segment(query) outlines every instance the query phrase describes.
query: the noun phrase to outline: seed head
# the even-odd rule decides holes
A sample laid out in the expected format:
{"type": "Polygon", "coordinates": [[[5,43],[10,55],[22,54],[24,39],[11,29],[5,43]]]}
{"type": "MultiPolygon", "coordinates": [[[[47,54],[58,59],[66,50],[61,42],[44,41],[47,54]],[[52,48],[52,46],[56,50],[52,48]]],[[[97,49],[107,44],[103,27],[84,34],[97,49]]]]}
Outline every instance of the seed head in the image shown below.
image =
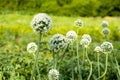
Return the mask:
{"type": "Polygon", "coordinates": [[[83,27],[83,21],[79,19],[75,21],[74,24],[76,27],[83,27]]]}
{"type": "Polygon", "coordinates": [[[111,53],[113,49],[113,47],[112,43],[108,42],[103,42],[101,46],[102,52],[106,54],[107,53],[111,53]]]}
{"type": "Polygon", "coordinates": [[[66,38],[61,34],[56,34],[51,38],[50,43],[50,49],[55,52],[57,52],[66,47],[67,45],[66,38]]]}
{"type": "Polygon", "coordinates": [[[66,39],[68,43],[71,43],[77,39],[77,35],[75,31],[71,30],[72,31],[68,31],[66,35],[66,39]]]}
{"type": "Polygon", "coordinates": [[[102,21],[102,24],[101,24],[103,28],[110,26],[108,25],[110,24],[106,21],[102,21]]]}
{"type": "Polygon", "coordinates": [[[94,50],[96,52],[101,52],[102,50],[100,46],[96,46],[94,50]]]}
{"type": "Polygon", "coordinates": [[[44,33],[48,32],[49,28],[50,30],[52,26],[52,20],[47,14],[43,13],[38,13],[40,14],[35,15],[32,21],[31,20],[31,25],[33,29],[36,33],[44,33]]]}
{"type": "Polygon", "coordinates": [[[86,48],[90,45],[90,41],[87,39],[83,38],[82,40],[81,38],[80,44],[85,48],[86,48]]]}
{"type": "Polygon", "coordinates": [[[59,80],[59,72],[55,69],[51,69],[48,74],[48,76],[49,80],[59,80]]]}
{"type": "Polygon", "coordinates": [[[107,28],[103,28],[102,32],[104,36],[108,36],[110,34],[110,30],[107,28]]]}
{"type": "Polygon", "coordinates": [[[37,50],[37,45],[33,42],[32,42],[28,44],[27,47],[27,51],[30,53],[35,53],[37,50]]]}
{"type": "Polygon", "coordinates": [[[92,39],[90,35],[88,34],[84,34],[82,37],[82,39],[88,39],[89,43],[91,43],[92,39]]]}

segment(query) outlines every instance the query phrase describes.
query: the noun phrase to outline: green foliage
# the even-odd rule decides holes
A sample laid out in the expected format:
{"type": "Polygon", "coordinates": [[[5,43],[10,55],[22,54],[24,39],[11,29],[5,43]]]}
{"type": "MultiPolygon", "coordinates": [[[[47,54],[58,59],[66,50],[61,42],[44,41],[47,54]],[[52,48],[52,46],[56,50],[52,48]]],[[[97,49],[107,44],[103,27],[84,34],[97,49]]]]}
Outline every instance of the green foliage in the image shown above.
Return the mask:
{"type": "Polygon", "coordinates": [[[18,11],[27,12],[25,13],[29,12],[34,13],[43,12],[55,15],[74,16],[108,16],[106,15],[113,16],[120,16],[119,12],[120,10],[120,0],[105,0],[107,1],[101,0],[76,0],[78,1],[74,0],[28,0],[30,1],[26,0],[0,0],[0,12],[3,13],[3,11],[7,13],[9,13],[11,11],[18,11]]]}
{"type": "MultiPolygon", "coordinates": [[[[118,68],[116,67],[120,62],[119,51],[120,53],[120,47],[119,43],[120,39],[120,33],[118,30],[118,28],[120,20],[119,18],[112,17],[107,17],[103,18],[97,17],[96,18],[90,17],[64,17],[52,16],[53,22],[53,27],[48,33],[43,36],[44,37],[43,41],[41,45],[40,53],[38,57],[39,62],[38,60],[39,71],[43,80],[47,80],[48,78],[48,74],[49,70],[53,67],[53,62],[52,53],[49,49],[49,41],[52,35],[59,33],[65,35],[67,31],[71,30],[75,30],[75,32],[77,28],[73,25],[74,21],[79,18],[79,19],[83,20],[84,24],[84,27],[79,29],[78,35],[78,39],[80,40],[82,35],[87,33],[91,35],[92,39],[92,43],[91,43],[89,48],[88,49],[88,55],[93,63],[93,73],[91,79],[91,80],[95,80],[98,76],[97,71],[97,62],[96,53],[92,50],[94,50],[95,46],[99,45],[104,41],[105,41],[104,37],[102,34],[102,29],[101,24],[102,20],[108,20],[110,24],[109,28],[110,28],[111,31],[109,37],[109,42],[113,42],[114,48],[114,52],[109,55],[108,66],[108,70],[105,76],[100,80],[111,80],[116,79],[116,80],[120,77],[118,68]],[[116,63],[115,58],[116,57],[118,64],[116,63]]],[[[34,58],[33,54],[29,54],[26,49],[27,44],[30,42],[36,42],[37,44],[38,35],[34,33],[30,26],[30,22],[33,16],[34,15],[22,15],[14,13],[15,14],[4,14],[0,15],[0,64],[0,80],[29,80],[31,75],[32,68],[34,63],[34,58]]],[[[65,80],[70,80],[72,76],[71,77],[72,71],[72,62],[71,62],[74,58],[74,74],[76,79],[74,80],[77,80],[78,76],[77,60],[77,57],[73,57],[72,52],[71,46],[69,46],[65,54],[65,56],[62,62],[61,63],[59,58],[58,63],[60,67],[59,71],[60,73],[60,78],[64,79],[65,80]]],[[[89,75],[89,66],[88,62],[84,62],[85,64],[85,68],[87,69],[82,69],[82,74],[83,80],[86,80],[88,75],[89,75]]],[[[105,54],[100,53],[100,65],[101,73],[105,72],[104,71],[105,63],[105,54]]],[[[79,45],[80,61],[80,65],[82,62],[82,54],[84,53],[81,45],[79,45]]],[[[76,55],[76,45],[74,42],[73,51],[74,55],[76,55]]],[[[36,71],[34,79],[37,80],[38,75],[36,71]]],[[[60,59],[63,54],[61,51],[60,55],[60,59]]]]}

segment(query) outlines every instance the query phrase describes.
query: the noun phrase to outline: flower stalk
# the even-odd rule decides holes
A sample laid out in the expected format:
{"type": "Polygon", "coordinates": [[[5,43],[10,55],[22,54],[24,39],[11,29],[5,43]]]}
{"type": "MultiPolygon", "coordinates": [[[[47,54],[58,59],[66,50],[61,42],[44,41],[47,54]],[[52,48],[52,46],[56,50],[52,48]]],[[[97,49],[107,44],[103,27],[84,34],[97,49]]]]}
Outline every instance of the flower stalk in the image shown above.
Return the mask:
{"type": "Polygon", "coordinates": [[[97,79],[99,79],[105,76],[105,75],[107,71],[108,59],[108,53],[106,53],[106,64],[104,73],[97,79]]]}
{"type": "Polygon", "coordinates": [[[38,55],[40,50],[40,46],[42,38],[42,33],[39,34],[38,46],[37,50],[35,54],[34,66],[33,67],[31,76],[30,80],[33,80],[34,74],[37,66],[37,71],[39,75],[39,77],[40,77],[38,65],[38,55]]]}
{"type": "Polygon", "coordinates": [[[98,69],[98,78],[100,75],[100,67],[99,56],[99,52],[97,52],[97,57],[98,69]]]}
{"type": "Polygon", "coordinates": [[[118,72],[119,76],[120,76],[120,71],[118,62],[115,56],[115,60],[118,72]]]}
{"type": "Polygon", "coordinates": [[[71,46],[72,46],[72,57],[73,55],[72,62],[72,80],[74,80],[74,57],[73,46],[73,42],[71,46]]]}
{"type": "Polygon", "coordinates": [[[92,63],[89,58],[88,56],[87,49],[88,48],[85,48],[86,56],[88,61],[90,65],[90,72],[88,77],[87,80],[90,80],[90,78],[92,74],[92,63]]]}
{"type": "MultiPolygon", "coordinates": [[[[78,79],[78,80],[82,80],[81,72],[80,67],[80,66],[79,62],[80,64],[79,59],[78,46],[78,37],[77,39],[76,47],[77,49],[76,48],[77,56],[77,65],[79,74],[78,79]]],[[[78,33],[78,28],[77,30],[77,35],[78,33]]]]}

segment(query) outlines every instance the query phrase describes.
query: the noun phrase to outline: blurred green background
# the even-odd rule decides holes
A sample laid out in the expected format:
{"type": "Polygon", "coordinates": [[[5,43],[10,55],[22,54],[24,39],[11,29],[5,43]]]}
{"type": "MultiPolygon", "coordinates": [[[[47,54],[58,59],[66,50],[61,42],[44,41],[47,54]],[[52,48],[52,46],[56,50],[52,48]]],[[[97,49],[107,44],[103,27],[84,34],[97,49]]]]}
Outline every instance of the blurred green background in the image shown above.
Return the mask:
{"type": "Polygon", "coordinates": [[[21,11],[22,14],[23,12],[23,14],[27,12],[30,13],[34,13],[43,12],[48,13],[53,15],[57,15],[64,16],[62,15],[69,16],[120,16],[120,0],[0,0],[0,13],[6,12],[9,13],[13,11],[21,11]]]}
{"type": "MultiPolygon", "coordinates": [[[[30,25],[31,21],[33,18],[35,14],[44,12],[45,13],[49,14],[52,19],[53,23],[53,25],[52,29],[48,31],[48,33],[43,35],[43,39],[44,43],[42,43],[41,47],[41,51],[38,58],[39,58],[38,63],[39,61],[38,67],[39,65],[41,75],[43,79],[43,80],[47,80],[48,78],[47,76],[48,72],[52,67],[52,54],[49,49],[49,43],[50,39],[54,34],[59,33],[65,35],[69,30],[73,30],[77,32],[78,27],[77,29],[74,25],[74,21],[78,19],[79,19],[83,20],[84,24],[83,28],[78,29],[78,38],[80,42],[80,40],[82,35],[85,34],[90,34],[92,38],[92,42],[90,45],[88,50],[90,59],[91,60],[93,61],[93,72],[91,80],[97,80],[92,78],[97,77],[97,70],[96,59],[97,61],[96,55],[94,51],[94,49],[97,45],[101,45],[102,42],[106,40],[104,34],[103,36],[101,23],[104,19],[105,20],[109,22],[110,35],[108,35],[109,40],[112,44],[113,42],[114,49],[112,54],[110,54],[109,61],[109,66],[108,71],[106,75],[103,80],[120,80],[120,79],[117,71],[115,59],[112,63],[110,59],[114,59],[113,54],[115,56],[116,56],[118,62],[120,65],[120,26],[120,0],[67,0],[0,0],[0,80],[30,80],[31,73],[34,62],[34,58],[33,55],[28,53],[26,49],[27,45],[29,42],[33,42],[37,43],[38,37],[39,35],[34,33],[30,25]]],[[[71,65],[72,55],[68,50],[65,57],[63,62],[60,66],[60,73],[62,76],[64,80],[70,80],[71,76],[71,65]]],[[[100,57],[101,63],[101,71],[102,73],[105,67],[104,60],[105,62],[105,55],[101,54],[100,53],[101,59],[100,57]]],[[[81,45],[79,45],[79,49],[80,57],[81,59],[83,51],[81,45]]],[[[88,75],[86,71],[84,74],[83,72],[84,80],[86,80],[86,79],[88,75]]],[[[75,80],[77,80],[77,68],[75,68],[76,74],[75,72],[76,78],[75,80]]],[[[37,78],[37,72],[34,77],[37,78]]],[[[76,50],[76,46],[74,46],[74,50],[76,50]]]]}

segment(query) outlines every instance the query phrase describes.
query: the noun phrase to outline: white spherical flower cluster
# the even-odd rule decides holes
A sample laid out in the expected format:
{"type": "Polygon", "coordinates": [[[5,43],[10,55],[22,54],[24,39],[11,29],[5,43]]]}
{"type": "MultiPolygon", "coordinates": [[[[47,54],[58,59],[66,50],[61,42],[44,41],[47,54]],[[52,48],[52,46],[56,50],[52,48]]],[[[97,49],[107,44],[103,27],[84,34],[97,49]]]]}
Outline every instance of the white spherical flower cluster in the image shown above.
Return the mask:
{"type": "Polygon", "coordinates": [[[59,72],[55,69],[51,69],[48,74],[48,76],[49,80],[59,80],[59,72]]]}
{"type": "Polygon", "coordinates": [[[110,34],[110,30],[107,28],[103,28],[102,33],[105,35],[103,36],[108,36],[110,34]]]}
{"type": "Polygon", "coordinates": [[[76,27],[83,27],[83,21],[79,19],[75,21],[74,24],[76,27]]]}
{"type": "Polygon", "coordinates": [[[80,44],[86,48],[89,46],[90,42],[89,43],[88,39],[81,39],[80,44]]]}
{"type": "Polygon", "coordinates": [[[82,39],[88,39],[88,40],[91,44],[92,39],[90,35],[88,34],[84,34],[82,37],[82,39]]]}
{"type": "Polygon", "coordinates": [[[50,49],[55,52],[57,52],[66,47],[67,45],[66,39],[65,36],[64,36],[61,34],[56,34],[51,38],[50,43],[50,49]]]}
{"type": "Polygon", "coordinates": [[[52,20],[47,14],[43,13],[38,13],[40,14],[35,15],[32,21],[31,20],[31,25],[33,29],[36,33],[46,33],[50,28],[51,30],[52,24],[52,20]]]}
{"type": "Polygon", "coordinates": [[[113,47],[112,43],[108,42],[103,42],[101,46],[102,52],[106,54],[107,53],[111,53],[113,49],[113,47]]]}
{"type": "Polygon", "coordinates": [[[68,43],[70,43],[76,40],[77,39],[77,35],[75,31],[71,30],[72,31],[68,31],[66,35],[66,39],[68,43]]]}
{"type": "Polygon", "coordinates": [[[81,42],[80,40],[80,44],[84,46],[86,48],[89,46],[92,40],[92,39],[89,34],[84,34],[82,37],[81,42]]]}
{"type": "Polygon", "coordinates": [[[110,26],[108,25],[110,24],[106,21],[102,21],[102,24],[101,24],[103,28],[110,26]]]}
{"type": "Polygon", "coordinates": [[[37,50],[37,45],[33,42],[32,42],[28,44],[27,47],[27,51],[30,53],[35,53],[37,50]]]}
{"type": "Polygon", "coordinates": [[[102,52],[102,50],[100,46],[96,46],[94,50],[96,52],[102,52]]]}

